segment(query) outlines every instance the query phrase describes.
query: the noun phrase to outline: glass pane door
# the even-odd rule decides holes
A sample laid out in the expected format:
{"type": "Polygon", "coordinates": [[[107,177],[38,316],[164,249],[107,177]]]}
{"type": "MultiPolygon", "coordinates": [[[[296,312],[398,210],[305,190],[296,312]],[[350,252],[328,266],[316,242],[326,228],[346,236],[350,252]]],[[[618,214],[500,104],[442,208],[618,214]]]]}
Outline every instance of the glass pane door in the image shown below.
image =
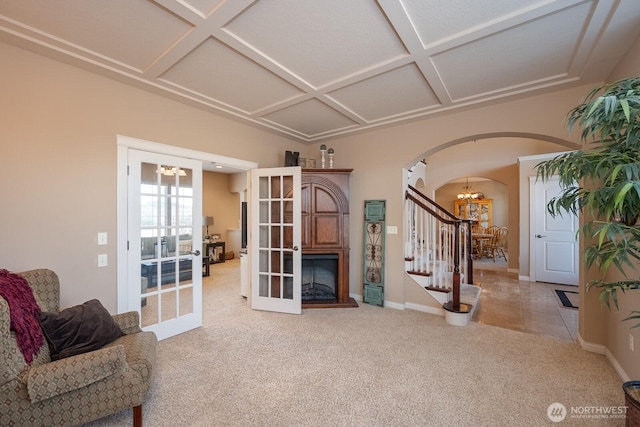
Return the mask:
{"type": "Polygon", "coordinates": [[[143,153],[144,160],[129,168],[133,189],[137,189],[137,209],[130,216],[132,223],[130,232],[137,231],[134,239],[137,250],[132,250],[130,236],[130,264],[135,271],[136,282],[140,289],[137,307],[139,307],[142,328],[155,331],[159,338],[167,337],[201,325],[201,277],[202,273],[201,236],[201,184],[202,174],[199,162],[143,153]],[[195,163],[195,167],[189,167],[188,163],[195,163]]]}
{"type": "Polygon", "coordinates": [[[253,263],[252,278],[252,308],[297,314],[301,314],[301,282],[300,273],[301,269],[300,230],[300,167],[258,169],[251,171],[252,231],[252,238],[250,243],[252,258],[257,261],[253,263]]]}

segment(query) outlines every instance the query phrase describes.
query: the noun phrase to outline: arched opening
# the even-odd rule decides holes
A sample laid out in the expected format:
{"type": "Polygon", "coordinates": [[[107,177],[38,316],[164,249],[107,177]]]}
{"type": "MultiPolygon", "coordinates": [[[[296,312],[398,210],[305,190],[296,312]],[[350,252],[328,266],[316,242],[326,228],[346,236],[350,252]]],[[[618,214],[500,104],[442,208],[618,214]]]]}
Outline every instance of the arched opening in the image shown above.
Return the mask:
{"type": "MultiPolygon", "coordinates": [[[[507,244],[511,251],[507,268],[523,277],[528,276],[529,268],[528,263],[522,267],[518,261],[524,258],[528,259],[529,245],[528,235],[529,225],[522,223],[520,215],[520,197],[528,199],[528,175],[523,177],[520,170],[518,158],[578,149],[579,145],[570,141],[543,135],[502,132],[488,134],[475,135],[446,142],[426,151],[407,165],[407,183],[414,186],[419,181],[424,182],[424,188],[420,189],[425,195],[434,198],[438,189],[457,180],[464,180],[468,177],[479,177],[505,185],[507,194],[502,201],[507,204],[506,209],[508,213],[504,224],[510,230],[507,244]]],[[[453,197],[448,203],[453,208],[453,197]]]]}
{"type": "MultiPolygon", "coordinates": [[[[529,178],[535,175],[531,161],[523,167],[521,160],[579,149],[578,144],[556,138],[530,134],[510,133],[505,132],[470,136],[446,142],[426,151],[406,165],[407,183],[415,187],[416,183],[424,183],[424,188],[419,190],[455,214],[454,204],[458,194],[466,184],[467,177],[474,191],[485,193],[485,198],[498,197],[501,201],[497,221],[509,228],[508,243],[508,273],[513,277],[516,288],[519,280],[528,281],[529,264],[522,268],[520,260],[529,258],[529,178]]],[[[505,324],[520,330],[525,330],[524,325],[517,326],[508,317],[508,309],[505,309],[505,324]]]]}

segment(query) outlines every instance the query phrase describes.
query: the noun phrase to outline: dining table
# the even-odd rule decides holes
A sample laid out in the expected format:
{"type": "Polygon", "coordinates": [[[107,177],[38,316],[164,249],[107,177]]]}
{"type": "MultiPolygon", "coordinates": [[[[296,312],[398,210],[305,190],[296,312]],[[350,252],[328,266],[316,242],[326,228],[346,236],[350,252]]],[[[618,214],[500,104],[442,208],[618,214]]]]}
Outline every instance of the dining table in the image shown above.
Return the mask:
{"type": "Polygon", "coordinates": [[[486,233],[472,233],[472,243],[473,243],[472,247],[477,249],[475,256],[476,259],[482,259],[484,252],[484,246],[489,243],[493,236],[492,234],[486,233]]]}

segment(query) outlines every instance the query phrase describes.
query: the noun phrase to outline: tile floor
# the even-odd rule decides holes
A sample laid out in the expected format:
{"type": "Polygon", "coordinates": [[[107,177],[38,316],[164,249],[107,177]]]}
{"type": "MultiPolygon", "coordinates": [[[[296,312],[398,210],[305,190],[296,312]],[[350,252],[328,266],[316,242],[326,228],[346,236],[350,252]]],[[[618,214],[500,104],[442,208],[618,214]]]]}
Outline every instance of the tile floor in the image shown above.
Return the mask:
{"type": "Polygon", "coordinates": [[[528,333],[553,336],[562,339],[572,341],[576,339],[578,327],[578,310],[562,307],[554,291],[555,289],[578,290],[573,286],[568,286],[537,282],[522,281],[518,280],[517,273],[510,273],[505,270],[501,271],[483,270],[474,268],[474,283],[483,287],[481,299],[472,319],[476,322],[521,331],[528,333]]]}

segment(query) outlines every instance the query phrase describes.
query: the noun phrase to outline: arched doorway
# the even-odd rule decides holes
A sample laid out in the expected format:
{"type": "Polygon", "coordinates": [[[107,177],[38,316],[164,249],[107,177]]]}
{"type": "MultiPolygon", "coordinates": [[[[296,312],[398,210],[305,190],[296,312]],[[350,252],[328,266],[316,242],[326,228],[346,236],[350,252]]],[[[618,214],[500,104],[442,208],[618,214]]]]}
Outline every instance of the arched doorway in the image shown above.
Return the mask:
{"type": "MultiPolygon", "coordinates": [[[[513,289],[502,289],[489,293],[505,295],[501,291],[510,292],[519,288],[519,282],[528,280],[528,271],[528,265],[521,271],[518,259],[528,258],[529,244],[529,226],[528,222],[529,206],[529,179],[535,165],[528,164],[526,170],[522,170],[519,159],[526,157],[532,158],[540,154],[556,153],[579,148],[570,142],[538,135],[506,134],[481,135],[450,141],[424,153],[405,167],[409,177],[408,182],[424,182],[424,194],[437,199],[438,190],[449,183],[458,181],[450,191],[448,204],[453,205],[454,192],[459,192],[463,185],[460,180],[466,181],[466,177],[480,177],[503,184],[506,188],[509,208],[508,222],[510,230],[518,230],[510,233],[509,245],[510,251],[509,260],[513,259],[513,269],[519,274],[509,273],[515,278],[509,284],[513,289]],[[414,167],[418,163],[422,163],[424,167],[414,167]],[[522,251],[523,246],[526,252],[522,251]]],[[[531,317],[530,313],[527,327],[522,323],[523,313],[519,314],[519,324],[509,317],[512,313],[503,306],[505,301],[494,302],[494,316],[491,320],[505,323],[495,325],[530,332],[531,317]]],[[[567,323],[574,322],[574,330],[577,330],[577,312],[567,323]]],[[[480,191],[480,184],[473,182],[474,190],[480,191]]],[[[538,288],[537,284],[528,282],[531,289],[538,288]]]]}

